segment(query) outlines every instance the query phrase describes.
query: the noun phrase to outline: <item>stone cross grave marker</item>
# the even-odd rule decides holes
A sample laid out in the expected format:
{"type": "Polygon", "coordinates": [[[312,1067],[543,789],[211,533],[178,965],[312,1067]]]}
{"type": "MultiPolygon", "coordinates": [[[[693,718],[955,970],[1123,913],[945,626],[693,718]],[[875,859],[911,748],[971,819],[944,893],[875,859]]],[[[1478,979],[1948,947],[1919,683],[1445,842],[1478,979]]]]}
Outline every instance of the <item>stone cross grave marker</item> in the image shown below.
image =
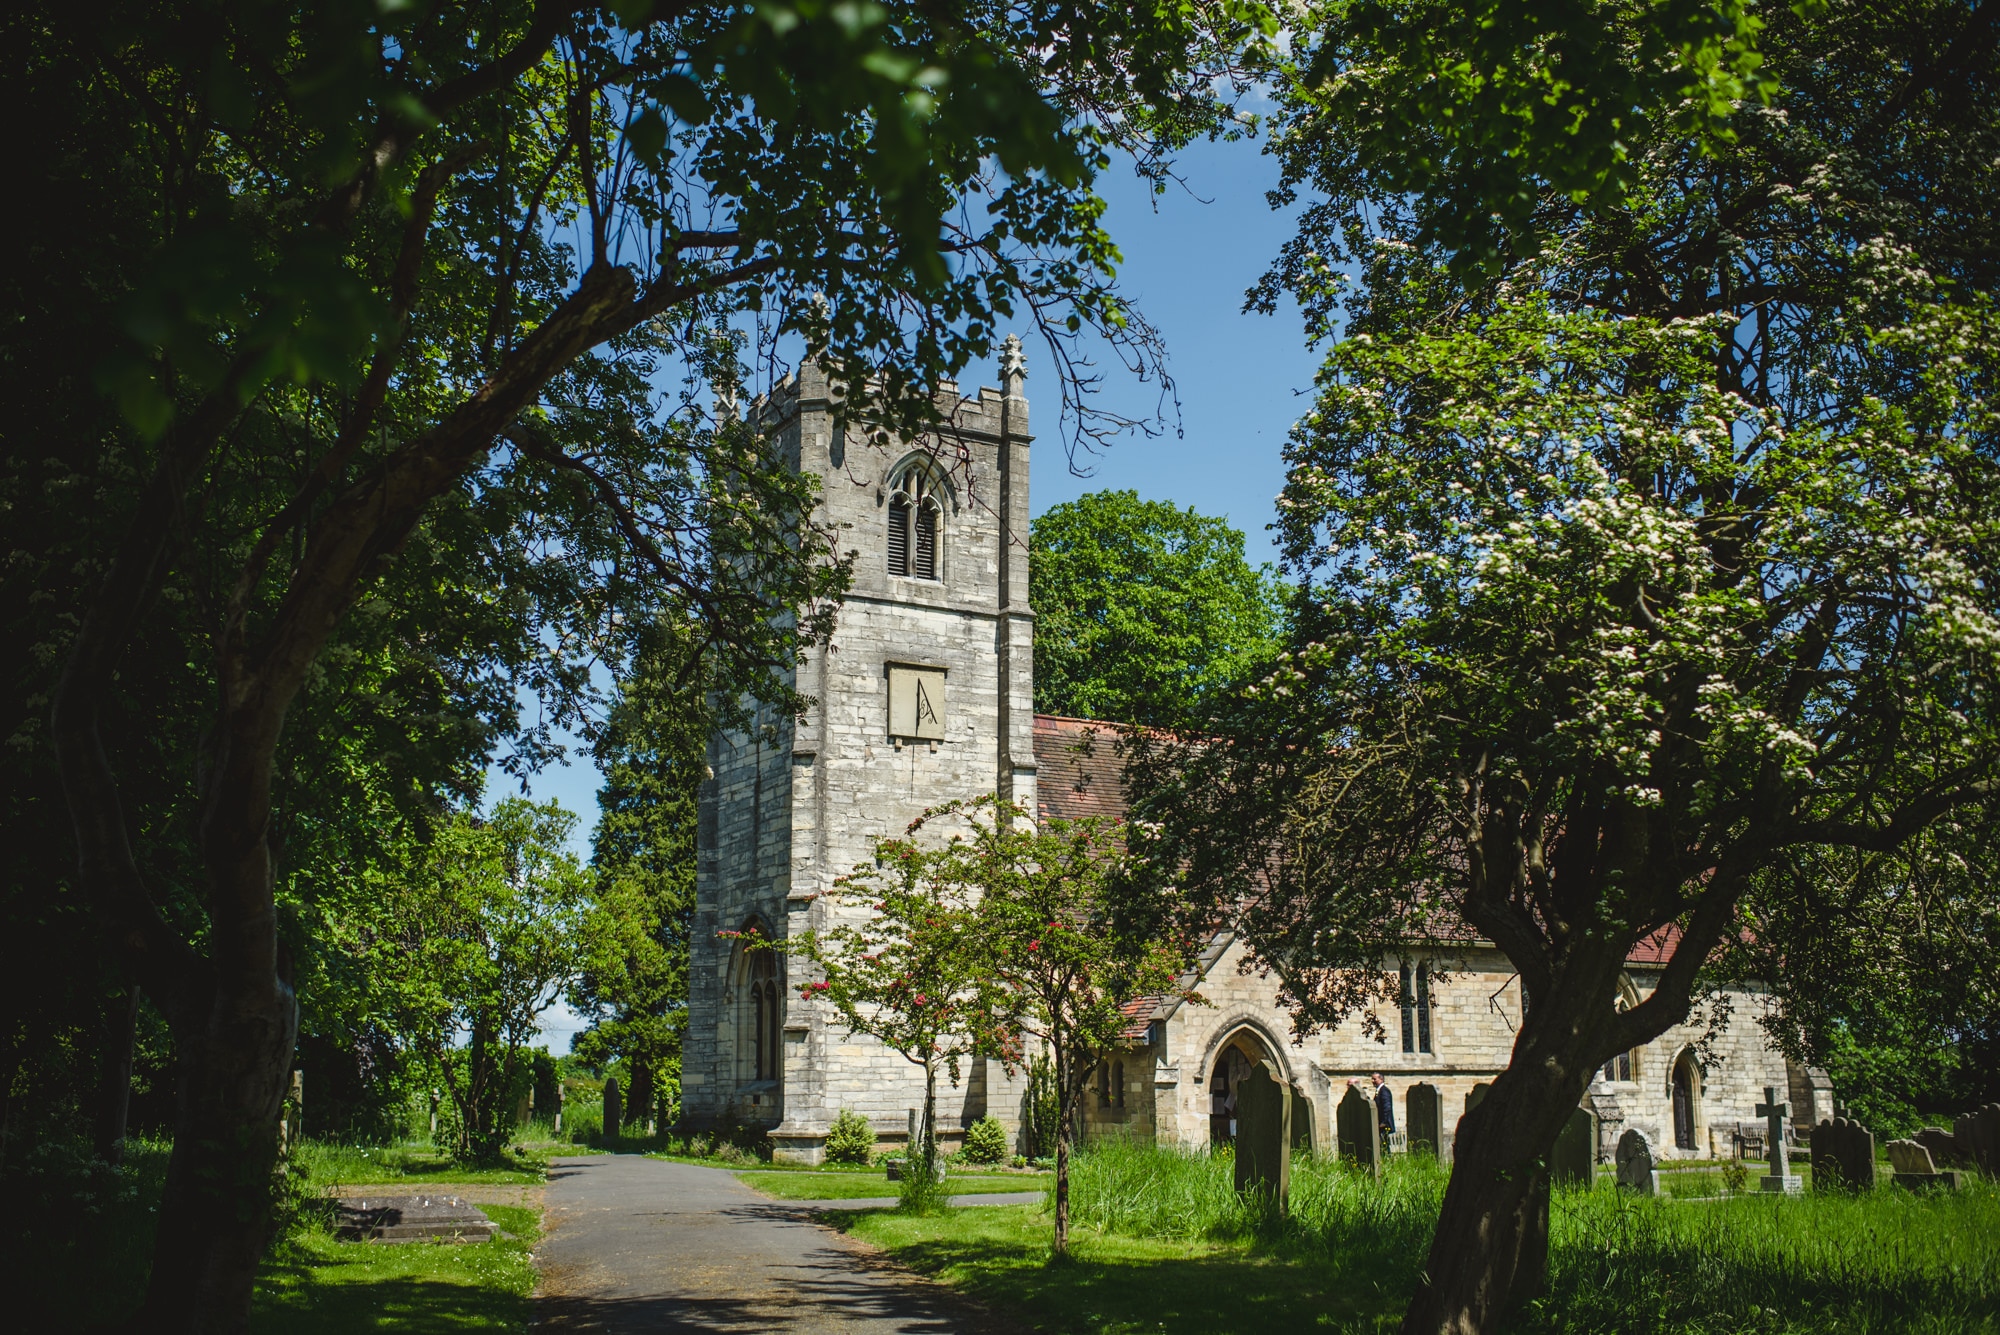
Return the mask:
{"type": "Polygon", "coordinates": [[[1409,1149],[1414,1152],[1427,1151],[1434,1155],[1440,1155],[1442,1143],[1442,1103],[1440,1093],[1435,1086],[1425,1083],[1417,1083],[1409,1087],[1406,1096],[1406,1115],[1409,1149]]]}
{"type": "Polygon", "coordinates": [[[603,1115],[602,1136],[605,1141],[615,1141],[621,1137],[622,1127],[622,1103],[619,1085],[615,1077],[606,1080],[603,1091],[603,1115]]]}
{"type": "Polygon", "coordinates": [[[1654,1151],[1648,1137],[1639,1128],[1625,1130],[1617,1143],[1615,1158],[1617,1185],[1644,1195],[1653,1196],[1659,1193],[1654,1151]]]}
{"type": "Polygon", "coordinates": [[[1357,1086],[1351,1085],[1337,1107],[1338,1156],[1379,1177],[1381,1170],[1381,1151],[1379,1123],[1374,1101],[1357,1086]]]}
{"type": "Polygon", "coordinates": [[[1785,1140],[1784,1123],[1790,1112],[1790,1104],[1779,1100],[1777,1086],[1765,1086],[1765,1100],[1754,1108],[1755,1115],[1766,1120],[1768,1174],[1760,1180],[1760,1189],[1766,1193],[1798,1194],[1802,1186],[1801,1180],[1789,1170],[1788,1150],[1785,1140]]]}
{"type": "Polygon", "coordinates": [[[1593,1116],[1589,1110],[1580,1106],[1573,1110],[1559,1134],[1550,1157],[1550,1183],[1552,1187],[1589,1187],[1592,1183],[1595,1159],[1596,1129],[1593,1116]]]}
{"type": "Polygon", "coordinates": [[[1842,1116],[1822,1122],[1811,1131],[1810,1158],[1815,1191],[1872,1189],[1876,1184],[1875,1137],[1859,1123],[1842,1116]]]}
{"type": "Polygon", "coordinates": [[[2000,1177],[2000,1103],[1994,1103],[1955,1119],[1954,1135],[1962,1151],[1979,1171],[1990,1177],[2000,1177]]]}
{"type": "Polygon", "coordinates": [[[1914,1140],[1891,1140],[1886,1147],[1894,1173],[1894,1184],[1913,1190],[1939,1189],[1952,1190],[1959,1186],[1960,1174],[1956,1171],[1938,1171],[1928,1147],[1914,1140]]]}
{"type": "Polygon", "coordinates": [[[1269,1061],[1257,1063],[1237,1087],[1237,1133],[1235,1139],[1235,1187],[1239,1193],[1255,1191],[1268,1197],[1282,1213],[1288,1204],[1292,1090],[1269,1061]]]}

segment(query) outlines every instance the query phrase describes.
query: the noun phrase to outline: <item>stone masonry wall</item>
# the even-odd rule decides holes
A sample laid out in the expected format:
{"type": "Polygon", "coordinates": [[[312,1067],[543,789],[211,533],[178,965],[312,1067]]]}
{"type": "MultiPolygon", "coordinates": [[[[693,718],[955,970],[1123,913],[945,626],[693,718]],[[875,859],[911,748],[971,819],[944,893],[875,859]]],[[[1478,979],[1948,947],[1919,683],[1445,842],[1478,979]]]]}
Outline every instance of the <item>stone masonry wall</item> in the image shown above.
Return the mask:
{"type": "MultiPolygon", "coordinates": [[[[1311,1101],[1315,1146],[1329,1145],[1332,1111],[1348,1082],[1380,1071],[1395,1094],[1399,1129],[1405,1128],[1406,1090],[1421,1080],[1440,1089],[1448,1139],[1474,1084],[1492,1080],[1508,1061],[1521,1013],[1519,983],[1497,950],[1464,951],[1448,981],[1432,986],[1432,1054],[1402,1052],[1398,1009],[1389,1005],[1377,1010],[1388,1042],[1368,1038],[1358,1016],[1331,1033],[1295,1040],[1278,1000],[1275,979],[1240,970],[1246,950],[1233,942],[1221,954],[1198,985],[1209,1006],[1182,1005],[1159,1026],[1165,1041],[1147,1051],[1153,1062],[1151,1118],[1163,1143],[1206,1144],[1210,1138],[1210,1079],[1216,1057],[1235,1036],[1248,1030],[1311,1101]]],[[[1638,1051],[1634,1080],[1593,1085],[1617,1096],[1627,1127],[1639,1127],[1669,1156],[1683,1154],[1674,1147],[1670,1075],[1677,1060],[1694,1063],[1697,1155],[1728,1154],[1734,1123],[1750,1120],[1767,1084],[1787,1088],[1787,1066],[1756,1022],[1766,1001],[1758,991],[1729,992],[1726,1021],[1713,1036],[1699,1014],[1638,1051]]],[[[1650,993],[1657,974],[1635,968],[1629,976],[1639,997],[1650,993]]]]}
{"type": "MultiPolygon", "coordinates": [[[[715,776],[704,793],[683,1107],[690,1126],[729,1118],[770,1127],[781,1158],[816,1161],[827,1127],[843,1107],[864,1113],[880,1134],[900,1138],[922,1097],[922,1070],[874,1041],[847,1033],[827,1009],[800,999],[799,987],[813,980],[809,961],[786,956],[781,1078],[766,1089],[751,1079],[741,953],[714,935],[758,916],[783,937],[867,910],[836,895],[836,879],[871,858],[876,839],[899,834],[928,807],[997,791],[1033,806],[1031,619],[1027,609],[1027,410],[1018,369],[1006,376],[1006,388],[966,397],[939,391],[953,428],[915,446],[876,443],[834,421],[824,383],[809,367],[759,407],[767,425],[799,465],[822,481],[821,521],[837,527],[855,574],[829,651],[811,653],[799,666],[797,685],[817,703],[802,721],[772,720],[769,740],[721,736],[711,746],[715,776]],[[891,576],[885,555],[891,485],[912,462],[929,467],[944,493],[938,581],[891,576]],[[933,743],[894,738],[888,728],[888,669],[893,665],[941,668],[945,672],[944,738],[933,743]]],[[[939,1130],[949,1138],[988,1110],[1016,1128],[1022,1085],[992,1063],[972,1063],[956,1088],[940,1079],[939,1130]]]]}

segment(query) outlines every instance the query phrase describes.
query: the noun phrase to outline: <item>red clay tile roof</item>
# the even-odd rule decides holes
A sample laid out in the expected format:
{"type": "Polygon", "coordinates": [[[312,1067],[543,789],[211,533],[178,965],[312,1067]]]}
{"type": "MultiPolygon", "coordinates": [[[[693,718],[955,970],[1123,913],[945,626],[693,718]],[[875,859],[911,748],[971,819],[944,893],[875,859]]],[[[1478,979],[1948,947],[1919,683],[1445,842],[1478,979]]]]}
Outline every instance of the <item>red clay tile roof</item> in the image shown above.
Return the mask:
{"type": "Polygon", "coordinates": [[[1118,725],[1096,721],[1037,714],[1034,719],[1033,736],[1040,818],[1080,819],[1092,816],[1122,820],[1128,808],[1118,725]]]}

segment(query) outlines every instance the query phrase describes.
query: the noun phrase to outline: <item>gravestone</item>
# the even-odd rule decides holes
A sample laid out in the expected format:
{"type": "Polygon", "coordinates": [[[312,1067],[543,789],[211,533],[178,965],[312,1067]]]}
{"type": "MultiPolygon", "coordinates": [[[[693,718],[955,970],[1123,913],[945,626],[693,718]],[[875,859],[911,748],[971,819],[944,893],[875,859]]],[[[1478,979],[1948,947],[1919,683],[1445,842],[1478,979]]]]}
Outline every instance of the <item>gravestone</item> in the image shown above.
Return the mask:
{"type": "Polygon", "coordinates": [[[1586,1104],[1595,1116],[1598,1131],[1596,1153],[1599,1162],[1615,1163],[1618,1143],[1624,1130],[1625,1117],[1619,1097],[1607,1089],[1599,1089],[1586,1096],[1586,1104]]]}
{"type": "Polygon", "coordinates": [[[1302,1090],[1294,1087],[1291,1092],[1291,1119],[1290,1144],[1292,1150],[1310,1154],[1317,1148],[1313,1142],[1313,1125],[1311,1107],[1308,1097],[1302,1090]]]}
{"type": "Polygon", "coordinates": [[[1373,1100],[1354,1085],[1350,1085],[1337,1110],[1338,1155],[1355,1166],[1380,1176],[1382,1151],[1377,1113],[1373,1100]]]}
{"type": "Polygon", "coordinates": [[[455,1196],[419,1195],[344,1199],[335,1206],[337,1236],[348,1241],[476,1243],[491,1240],[497,1228],[480,1210],[455,1196]]]}
{"type": "Polygon", "coordinates": [[[1643,1131],[1633,1128],[1623,1132],[1618,1141],[1615,1155],[1617,1183],[1619,1187],[1629,1189],[1643,1195],[1652,1196],[1659,1193],[1654,1151],[1648,1138],[1643,1131]]]}
{"type": "Polygon", "coordinates": [[[1580,1106],[1573,1110],[1559,1133],[1550,1158],[1550,1183],[1552,1187],[1589,1187],[1592,1182],[1595,1161],[1596,1127],[1591,1112],[1580,1106]]]}
{"type": "Polygon", "coordinates": [[[1818,1191],[1841,1190],[1866,1190],[1874,1187],[1876,1178],[1875,1137],[1860,1124],[1842,1116],[1821,1123],[1811,1132],[1810,1153],[1814,1189],[1818,1191]]]}
{"type": "Polygon", "coordinates": [[[299,1144],[303,1136],[303,1115],[302,1070],[294,1069],[291,1073],[288,1093],[284,1101],[280,1138],[281,1152],[288,1152],[290,1148],[299,1144]]]}
{"type": "Polygon", "coordinates": [[[1790,1103],[1779,1101],[1777,1086],[1765,1086],[1765,1100],[1754,1108],[1755,1115],[1766,1120],[1766,1132],[1768,1172],[1760,1181],[1760,1191],[1778,1194],[1798,1194],[1802,1187],[1801,1179],[1790,1171],[1784,1125],[1790,1110],[1790,1103]]]}
{"type": "Polygon", "coordinates": [[[1442,1133],[1442,1103],[1440,1093],[1435,1086],[1425,1083],[1411,1085],[1406,1094],[1406,1117],[1409,1148],[1414,1152],[1428,1152],[1434,1155],[1441,1155],[1442,1133]]]}
{"type": "Polygon", "coordinates": [[[607,1079],[603,1091],[602,1137],[606,1141],[617,1141],[622,1135],[622,1101],[618,1081],[614,1078],[607,1079]]]}
{"type": "Polygon", "coordinates": [[[1940,1169],[1959,1168],[1969,1166],[1969,1156],[1963,1153],[1954,1133],[1939,1127],[1924,1127],[1910,1137],[1929,1150],[1934,1164],[1940,1169]]]}
{"type": "Polygon", "coordinates": [[[1977,1170],[1990,1177],[2000,1177],[2000,1103],[1994,1103],[1955,1119],[1953,1132],[1963,1151],[1977,1170]]]}
{"type": "Polygon", "coordinates": [[[1960,1184],[1960,1174],[1956,1171],[1939,1171],[1928,1148],[1914,1140],[1892,1140],[1886,1147],[1894,1173],[1893,1181],[1898,1186],[1914,1190],[1944,1189],[1954,1191],[1960,1184]]]}
{"type": "Polygon", "coordinates": [[[1235,1154],[1235,1186],[1238,1193],[1255,1192],[1265,1195],[1283,1212],[1288,1203],[1292,1089],[1269,1062],[1259,1062],[1237,1086],[1235,1154]]]}

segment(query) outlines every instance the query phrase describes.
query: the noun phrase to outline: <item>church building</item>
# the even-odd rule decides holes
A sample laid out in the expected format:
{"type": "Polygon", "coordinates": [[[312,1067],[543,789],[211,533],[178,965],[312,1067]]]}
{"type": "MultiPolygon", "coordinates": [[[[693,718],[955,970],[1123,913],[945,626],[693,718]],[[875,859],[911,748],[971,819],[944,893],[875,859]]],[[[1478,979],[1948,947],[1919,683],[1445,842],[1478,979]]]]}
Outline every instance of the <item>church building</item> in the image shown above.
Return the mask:
{"type": "MultiPolygon", "coordinates": [[[[922,445],[892,448],[846,433],[834,418],[824,377],[807,365],[756,406],[760,424],[791,464],[820,480],[823,520],[838,529],[855,567],[831,647],[802,661],[795,685],[816,703],[800,722],[767,710],[746,728],[712,737],[700,806],[695,920],[682,1074],[682,1123],[690,1128],[730,1124],[769,1131],[779,1160],[817,1162],[832,1120],[845,1108],[864,1114],[884,1141],[902,1139],[922,1098],[922,1071],[872,1040],[847,1033],[829,1008],[799,998],[811,964],[780,952],[744,951],[731,934],[752,929],[777,940],[830,922],[834,882],[930,806],[994,792],[1048,816],[1123,815],[1124,795],[1115,728],[1034,713],[1028,549],[1030,436],[1020,344],[1009,339],[997,388],[938,390],[947,429],[922,445]]],[[[1407,1088],[1422,1081],[1441,1091],[1446,1141],[1469,1092],[1505,1066],[1522,1010],[1519,984],[1501,952],[1478,942],[1433,965],[1420,948],[1383,966],[1405,973],[1404,1006],[1384,1008],[1385,1044],[1363,1035],[1359,1022],[1297,1041],[1270,978],[1241,968],[1246,948],[1225,932],[1203,954],[1198,989],[1209,1005],[1163,1004],[1136,1012],[1126,1045],[1097,1068],[1086,1110],[1090,1130],[1196,1146],[1231,1137],[1236,1083],[1258,1062],[1271,1061],[1295,1090],[1299,1142],[1330,1151],[1334,1108],[1349,1080],[1380,1071],[1394,1094],[1400,1128],[1407,1088]]],[[[1787,1098],[1799,1126],[1832,1115],[1825,1075],[1788,1064],[1756,1023],[1766,1001],[1753,990],[1733,995],[1727,1026],[1704,1045],[1705,1026],[1690,1023],[1606,1064],[1589,1096],[1604,1148],[1635,1126],[1669,1157],[1726,1156],[1770,1085],[1787,1098]]],[[[939,1134],[948,1142],[987,1113],[1018,1134],[1025,1084],[993,1062],[972,1062],[958,1088],[940,1085],[939,1134]]],[[[1622,1005],[1649,993],[1666,953],[1646,946],[1630,959],[1622,1005]]]]}

